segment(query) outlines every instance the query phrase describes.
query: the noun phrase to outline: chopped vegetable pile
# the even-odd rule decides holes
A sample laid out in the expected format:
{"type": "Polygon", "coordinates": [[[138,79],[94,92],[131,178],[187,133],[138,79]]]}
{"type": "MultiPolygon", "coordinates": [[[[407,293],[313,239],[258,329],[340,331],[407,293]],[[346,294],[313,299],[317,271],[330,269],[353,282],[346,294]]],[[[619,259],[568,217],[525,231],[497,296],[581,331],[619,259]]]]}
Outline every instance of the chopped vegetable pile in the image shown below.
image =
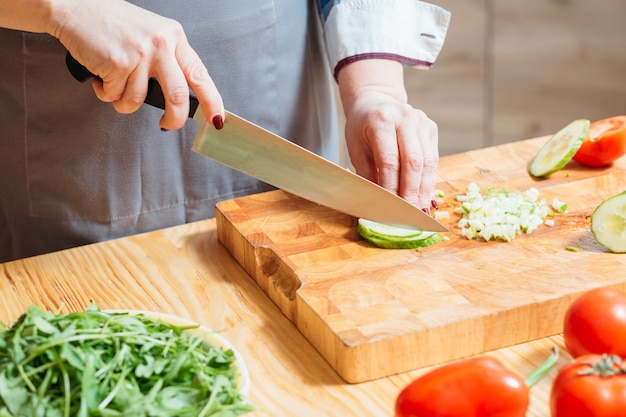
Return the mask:
{"type": "MultiPolygon", "coordinates": [[[[543,224],[546,216],[553,215],[553,209],[560,212],[564,212],[568,209],[566,204],[555,198],[551,208],[544,199],[539,199],[539,191],[535,188],[530,188],[523,192],[509,192],[503,189],[499,190],[494,187],[487,188],[487,193],[483,195],[479,186],[473,182],[468,185],[466,194],[459,195],[455,198],[463,204],[455,211],[463,216],[457,224],[461,229],[461,234],[469,239],[499,240],[510,241],[518,234],[524,233],[528,234],[533,232],[539,226],[543,224]]],[[[552,221],[546,219],[547,225],[553,225],[552,221]]]]}
{"type": "Polygon", "coordinates": [[[208,345],[203,338],[186,331],[187,327],[172,325],[146,316],[103,312],[93,305],[84,312],[76,312],[63,315],[45,312],[34,306],[30,307],[13,326],[0,332],[0,416],[31,417],[112,416],[163,417],[236,416],[251,410],[237,387],[237,371],[234,351],[208,345]]]}

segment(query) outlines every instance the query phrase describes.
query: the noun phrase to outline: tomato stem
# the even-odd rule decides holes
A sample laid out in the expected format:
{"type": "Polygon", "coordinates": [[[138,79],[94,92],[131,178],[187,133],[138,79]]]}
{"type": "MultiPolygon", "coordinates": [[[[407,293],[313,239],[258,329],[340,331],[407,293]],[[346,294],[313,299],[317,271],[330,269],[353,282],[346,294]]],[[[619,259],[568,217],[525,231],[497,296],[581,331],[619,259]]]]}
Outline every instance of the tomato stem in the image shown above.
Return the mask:
{"type": "Polygon", "coordinates": [[[603,378],[626,374],[626,364],[624,364],[620,356],[614,355],[603,354],[601,360],[596,363],[585,363],[591,367],[577,373],[580,375],[595,375],[603,378]]]}
{"type": "Polygon", "coordinates": [[[549,357],[537,368],[530,374],[525,378],[525,383],[529,389],[542,379],[554,366],[558,362],[559,356],[558,347],[554,346],[549,357]]]}

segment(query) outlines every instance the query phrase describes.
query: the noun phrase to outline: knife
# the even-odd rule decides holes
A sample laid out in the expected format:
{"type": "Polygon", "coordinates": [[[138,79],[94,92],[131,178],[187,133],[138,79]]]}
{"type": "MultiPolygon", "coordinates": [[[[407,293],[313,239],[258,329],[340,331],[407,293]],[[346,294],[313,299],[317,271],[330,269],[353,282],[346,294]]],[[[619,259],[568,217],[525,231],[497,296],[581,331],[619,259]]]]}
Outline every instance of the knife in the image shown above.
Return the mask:
{"type": "MultiPolygon", "coordinates": [[[[429,231],[449,231],[446,227],[424,212],[397,195],[362,177],[321,157],[314,153],[240,117],[226,110],[223,129],[217,130],[206,119],[195,96],[190,92],[190,107],[189,116],[198,123],[198,131],[193,143],[192,150],[248,175],[288,192],[313,202],[349,215],[391,225],[417,228],[429,231]]],[[[70,73],[82,83],[95,76],[67,52],[66,63],[70,73]]],[[[165,102],[162,91],[156,79],[150,78],[146,103],[164,110],[165,102]]]]}

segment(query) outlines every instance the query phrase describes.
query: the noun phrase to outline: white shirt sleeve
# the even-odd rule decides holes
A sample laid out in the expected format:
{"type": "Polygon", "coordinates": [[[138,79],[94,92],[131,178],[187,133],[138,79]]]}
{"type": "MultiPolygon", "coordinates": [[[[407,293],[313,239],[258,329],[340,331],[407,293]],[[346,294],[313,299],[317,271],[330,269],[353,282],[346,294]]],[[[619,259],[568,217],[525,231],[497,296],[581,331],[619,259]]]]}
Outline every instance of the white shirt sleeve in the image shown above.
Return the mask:
{"type": "Polygon", "coordinates": [[[324,34],[327,53],[332,71],[336,75],[343,63],[359,59],[377,57],[397,60],[406,65],[429,69],[436,60],[443,45],[451,16],[450,12],[436,5],[416,0],[341,0],[334,2],[324,22],[324,34]]]}

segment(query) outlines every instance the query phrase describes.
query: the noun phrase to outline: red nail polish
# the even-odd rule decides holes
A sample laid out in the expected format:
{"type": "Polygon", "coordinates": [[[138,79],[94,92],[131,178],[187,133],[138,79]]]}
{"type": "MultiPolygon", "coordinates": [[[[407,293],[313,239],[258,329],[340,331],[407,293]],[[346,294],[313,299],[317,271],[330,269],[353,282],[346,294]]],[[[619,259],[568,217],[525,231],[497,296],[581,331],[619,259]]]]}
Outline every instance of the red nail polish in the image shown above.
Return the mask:
{"type": "Polygon", "coordinates": [[[222,117],[219,113],[218,115],[214,116],[212,120],[213,126],[214,124],[215,129],[220,130],[222,129],[224,124],[223,121],[222,117]]]}
{"type": "Polygon", "coordinates": [[[422,211],[426,213],[426,214],[430,214],[430,208],[426,207],[421,209],[423,210],[422,211]]]}
{"type": "Polygon", "coordinates": [[[439,207],[437,201],[433,199],[432,201],[431,199],[431,204],[434,209],[438,209],[439,207]]]}

